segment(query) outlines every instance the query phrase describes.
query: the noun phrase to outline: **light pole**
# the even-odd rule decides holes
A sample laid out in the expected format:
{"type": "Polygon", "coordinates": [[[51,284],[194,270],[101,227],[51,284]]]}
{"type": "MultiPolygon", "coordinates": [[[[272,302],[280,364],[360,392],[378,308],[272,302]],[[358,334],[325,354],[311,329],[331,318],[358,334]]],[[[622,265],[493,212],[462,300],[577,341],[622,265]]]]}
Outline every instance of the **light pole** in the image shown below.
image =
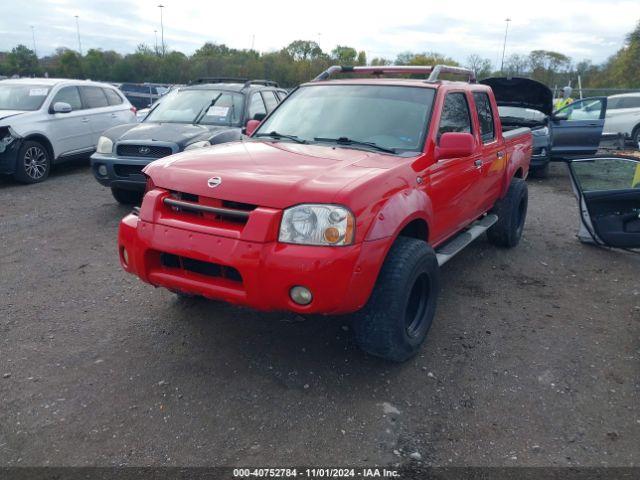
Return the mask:
{"type": "Polygon", "coordinates": [[[34,53],[36,56],[37,58],[37,52],[35,36],[35,27],[32,25],[30,25],[30,27],[32,31],[33,47],[34,53]]]}
{"type": "Polygon", "coordinates": [[[154,29],[155,43],[155,52],[157,56],[159,53],[158,48],[157,35],[157,31],[158,30],[154,29]]]}
{"type": "Polygon", "coordinates": [[[77,38],[78,42],[79,52],[81,56],[83,55],[81,41],[79,26],[79,16],[77,15],[75,15],[77,31],[77,38]]]}
{"type": "Polygon", "coordinates": [[[511,21],[510,17],[505,19],[506,24],[505,33],[504,39],[502,56],[501,67],[500,71],[503,72],[504,70],[504,60],[506,48],[507,34],[508,34],[509,22],[511,21]]]}
{"type": "Polygon", "coordinates": [[[165,52],[164,34],[163,25],[163,11],[164,5],[160,4],[159,3],[158,7],[160,10],[161,31],[161,41],[162,55],[164,58],[165,52]]]}

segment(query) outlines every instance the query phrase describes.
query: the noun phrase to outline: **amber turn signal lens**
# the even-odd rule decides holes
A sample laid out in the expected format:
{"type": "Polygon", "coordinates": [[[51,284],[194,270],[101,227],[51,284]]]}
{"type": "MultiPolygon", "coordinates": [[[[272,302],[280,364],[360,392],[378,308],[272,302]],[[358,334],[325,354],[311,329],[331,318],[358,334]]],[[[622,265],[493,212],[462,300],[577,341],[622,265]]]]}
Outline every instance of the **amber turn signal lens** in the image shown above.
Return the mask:
{"type": "Polygon", "coordinates": [[[333,244],[337,243],[340,239],[340,231],[335,227],[329,227],[325,229],[324,234],[324,239],[329,243],[333,244]]]}

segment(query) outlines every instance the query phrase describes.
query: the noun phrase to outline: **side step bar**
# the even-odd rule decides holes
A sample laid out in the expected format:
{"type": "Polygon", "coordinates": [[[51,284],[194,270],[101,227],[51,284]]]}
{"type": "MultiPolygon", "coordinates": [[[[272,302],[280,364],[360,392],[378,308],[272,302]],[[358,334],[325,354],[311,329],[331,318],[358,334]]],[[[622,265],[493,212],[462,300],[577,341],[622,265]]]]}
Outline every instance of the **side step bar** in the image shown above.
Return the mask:
{"type": "Polygon", "coordinates": [[[439,266],[443,265],[466,247],[473,241],[486,231],[498,221],[498,216],[494,214],[489,214],[469,226],[468,229],[462,232],[437,249],[436,254],[439,266]]]}

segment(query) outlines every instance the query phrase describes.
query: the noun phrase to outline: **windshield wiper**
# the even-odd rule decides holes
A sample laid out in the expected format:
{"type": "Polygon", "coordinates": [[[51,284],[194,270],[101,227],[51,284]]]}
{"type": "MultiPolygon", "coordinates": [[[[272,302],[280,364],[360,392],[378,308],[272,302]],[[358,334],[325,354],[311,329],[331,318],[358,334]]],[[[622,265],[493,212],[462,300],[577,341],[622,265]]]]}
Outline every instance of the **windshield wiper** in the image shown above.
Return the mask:
{"type": "Polygon", "coordinates": [[[383,147],[373,142],[362,141],[351,139],[347,137],[331,138],[319,137],[315,137],[313,141],[326,142],[334,142],[338,144],[347,145],[360,145],[370,147],[378,150],[383,152],[395,154],[397,149],[383,147]]]}
{"type": "Polygon", "coordinates": [[[285,138],[294,141],[298,143],[306,144],[308,142],[307,141],[298,137],[294,135],[292,135],[282,134],[275,131],[272,131],[268,133],[259,133],[252,135],[255,137],[269,137],[278,139],[279,138],[285,138]]]}
{"type": "Polygon", "coordinates": [[[208,105],[205,105],[195,118],[193,122],[194,124],[198,124],[204,117],[206,113],[219,99],[222,95],[222,93],[220,93],[213,99],[211,101],[208,105]]]}

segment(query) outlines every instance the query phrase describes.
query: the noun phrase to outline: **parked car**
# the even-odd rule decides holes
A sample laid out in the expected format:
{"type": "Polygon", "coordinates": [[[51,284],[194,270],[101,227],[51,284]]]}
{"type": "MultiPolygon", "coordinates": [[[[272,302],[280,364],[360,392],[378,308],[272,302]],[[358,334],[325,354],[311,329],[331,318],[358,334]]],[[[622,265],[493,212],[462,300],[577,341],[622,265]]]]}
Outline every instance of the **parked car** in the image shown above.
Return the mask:
{"type": "Polygon", "coordinates": [[[141,84],[129,83],[124,83],[120,85],[120,89],[135,108],[140,109],[149,108],[154,102],[156,100],[165,94],[170,89],[169,85],[163,84],[145,83],[141,84]]]}
{"type": "Polygon", "coordinates": [[[249,119],[262,118],[276,107],[280,100],[277,84],[268,81],[259,80],[240,83],[208,83],[179,88],[157,103],[141,123],[117,127],[103,133],[98,142],[96,153],[91,157],[92,170],[98,182],[110,188],[115,199],[122,204],[135,204],[140,202],[147,182],[141,171],[146,165],[154,160],[183,151],[240,139],[243,127],[249,119]]]}
{"type": "Polygon", "coordinates": [[[39,78],[3,80],[0,84],[0,173],[13,175],[16,180],[25,183],[34,183],[44,181],[49,174],[52,164],[88,156],[93,152],[102,132],[113,126],[135,122],[134,108],[119,91],[111,85],[89,81],[39,78]]]}
{"type": "Polygon", "coordinates": [[[136,110],[136,117],[138,122],[142,122],[153,108],[164,99],[171,94],[176,92],[185,85],[175,85],[171,87],[170,86],[169,90],[160,97],[153,102],[150,107],[136,110]]]}
{"type": "Polygon", "coordinates": [[[496,77],[480,81],[492,88],[498,105],[503,129],[507,130],[512,128],[527,127],[531,128],[533,136],[533,153],[531,163],[531,175],[540,178],[545,178],[548,174],[550,161],[595,154],[600,144],[607,110],[607,100],[603,97],[592,97],[577,101],[553,113],[553,93],[545,84],[526,78],[510,78],[496,77]]]}
{"type": "Polygon", "coordinates": [[[603,134],[613,136],[621,134],[626,138],[630,139],[637,148],[640,143],[640,93],[629,93],[609,96],[608,101],[603,134]]]}
{"type": "Polygon", "coordinates": [[[483,84],[438,81],[440,73],[460,74],[473,81],[473,72],[455,67],[335,67],[293,91],[264,121],[250,120],[247,126],[248,140],[184,152],[149,164],[144,170],[149,186],[140,209],[122,220],[119,231],[119,256],[125,270],[152,284],[189,295],[199,295],[265,310],[286,310],[302,314],[352,314],[356,342],[367,352],[394,361],[404,361],[419,351],[434,317],[438,293],[440,267],[485,231],[490,242],[501,247],[516,247],[523,232],[528,203],[527,184],[532,145],[531,130],[523,128],[503,132],[492,90],[483,84]],[[393,73],[430,74],[428,79],[380,79],[375,77],[393,73]],[[328,80],[337,73],[370,74],[370,78],[328,80]]]}

